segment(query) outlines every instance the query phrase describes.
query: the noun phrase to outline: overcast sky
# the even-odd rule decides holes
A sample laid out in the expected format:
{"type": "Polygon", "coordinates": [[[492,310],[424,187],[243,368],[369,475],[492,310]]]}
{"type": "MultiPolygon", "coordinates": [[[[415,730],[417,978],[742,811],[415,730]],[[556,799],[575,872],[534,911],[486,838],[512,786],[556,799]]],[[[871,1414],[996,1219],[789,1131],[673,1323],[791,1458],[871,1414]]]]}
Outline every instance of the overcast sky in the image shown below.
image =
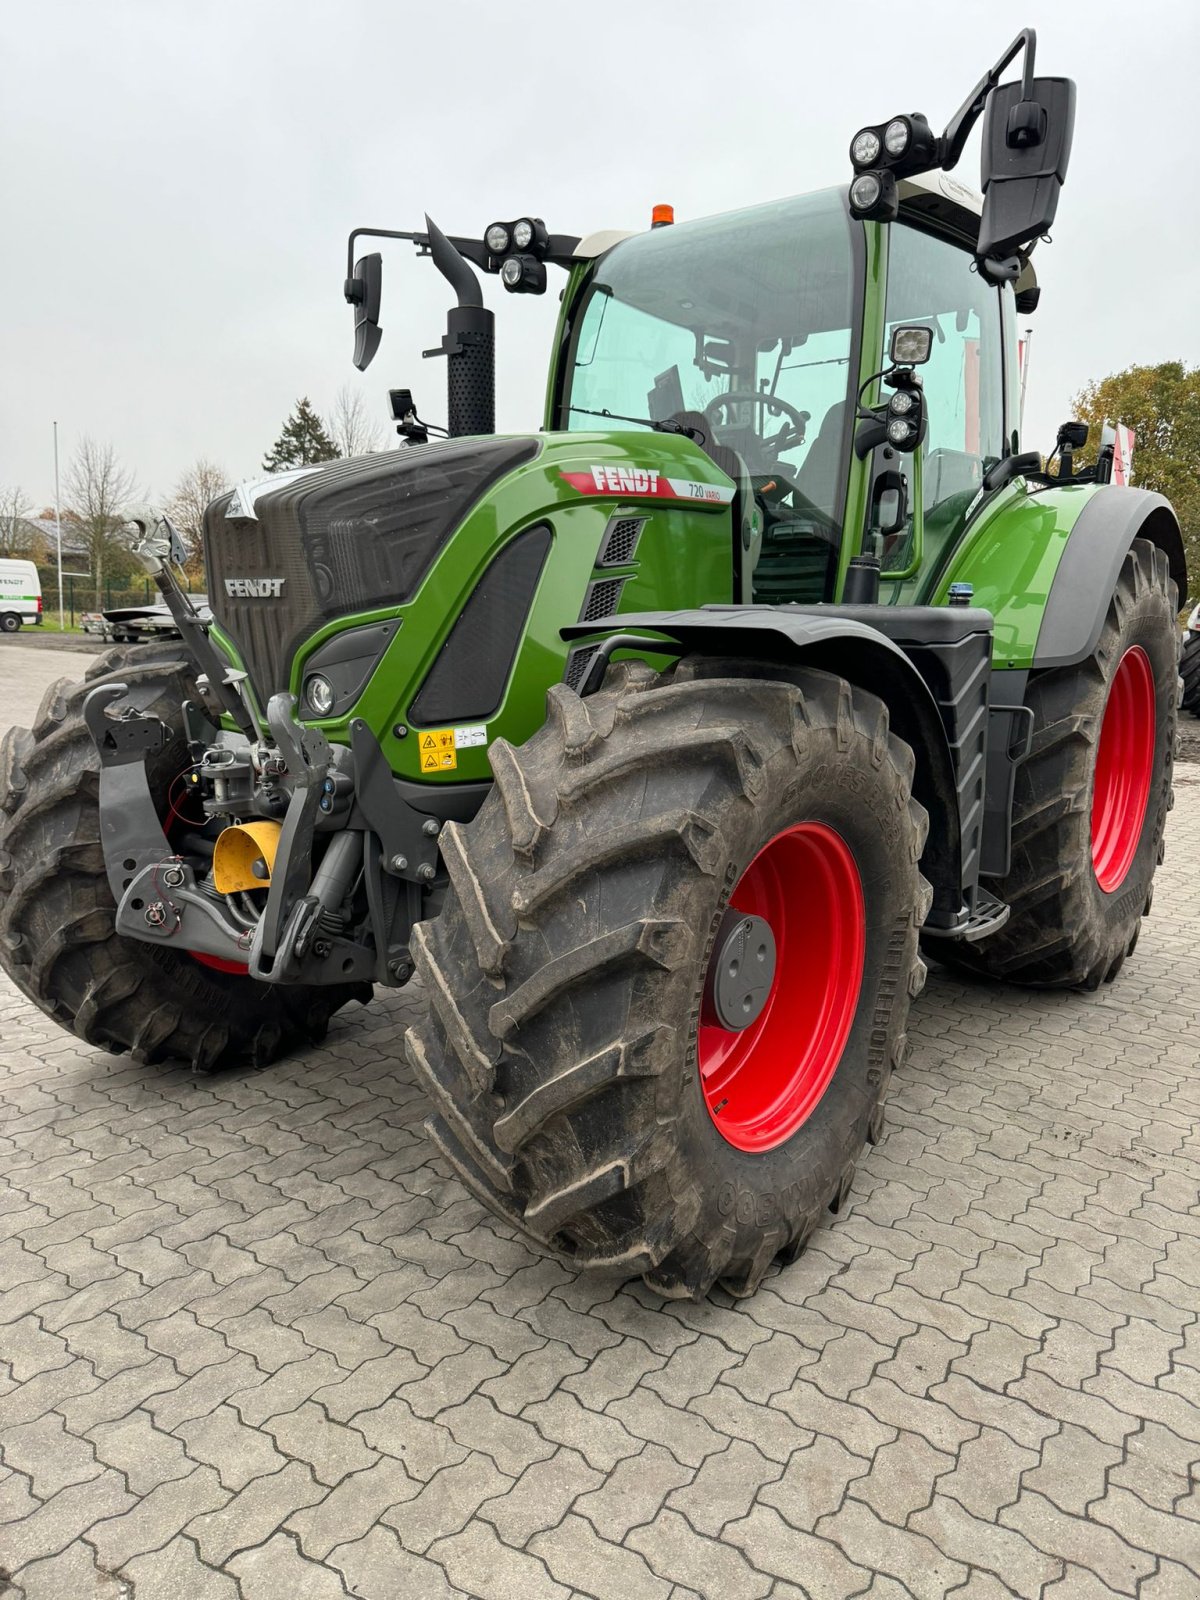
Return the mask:
{"type": "MultiPolygon", "coordinates": [[[[1038,28],[1038,70],[1077,79],[1075,152],[1051,244],[1036,254],[1044,298],[1035,318],[1025,443],[1046,449],[1081,384],[1132,363],[1200,359],[1196,137],[1200,10],[1197,0],[1094,1],[1083,6],[1032,0],[1017,14],[977,0],[927,0],[915,6],[805,0],[601,0],[595,4],[445,0],[429,7],[402,0],[0,0],[0,486],[19,482],[38,507],[53,497],[51,422],[57,417],[64,458],[85,431],[112,443],[150,492],[161,495],[200,453],[239,477],[253,474],[299,394],[324,411],[349,380],[384,419],[388,386],[410,385],[428,417],[444,418],[444,366],[419,358],[443,333],[447,286],[401,244],[385,251],[382,350],[365,376],[351,368],[351,314],[341,297],[346,232],[356,224],[418,228],[426,208],[447,231],[478,234],[493,217],[540,213],[553,232],[645,227],[654,201],[672,201],[681,219],[848,181],[847,141],[860,123],[918,109],[939,129],[1022,22],[1038,28]]],[[[504,430],[538,426],[555,297],[509,297],[488,281],[498,318],[498,423],[504,430]]],[[[977,140],[956,175],[978,184],[977,140]]]]}

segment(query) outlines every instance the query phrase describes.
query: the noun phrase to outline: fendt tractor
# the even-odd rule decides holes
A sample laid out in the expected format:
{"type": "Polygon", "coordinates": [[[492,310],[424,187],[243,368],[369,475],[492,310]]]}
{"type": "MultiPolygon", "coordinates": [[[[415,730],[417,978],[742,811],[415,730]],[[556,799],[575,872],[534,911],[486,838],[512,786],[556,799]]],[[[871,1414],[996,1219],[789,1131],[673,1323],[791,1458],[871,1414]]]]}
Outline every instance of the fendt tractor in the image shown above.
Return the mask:
{"type": "Polygon", "coordinates": [[[645,232],[563,236],[532,215],[488,225],[480,238],[362,228],[350,235],[347,283],[360,370],[380,345],[381,256],[355,253],[362,236],[410,241],[455,291],[445,336],[447,427],[424,421],[409,389],[391,391],[399,447],[247,482],[209,507],[203,530],[212,620],[194,615],[176,580],[174,530],[148,508],[134,513],[134,547],[178,621],[183,641],[124,648],[48,691],[33,728],[3,743],[0,957],[24,993],[86,1042],[207,1071],[312,1044],[339,1007],[418,977],[429,1001],[406,1052],[433,1105],[429,1135],[482,1202],[571,1263],[643,1278],[662,1295],[747,1294],[845,1203],[864,1144],[882,1137],[885,1095],[930,958],[1004,983],[1090,989],[1113,979],[1138,942],[1171,802],[1185,554],[1170,504],[1076,461],[1087,428],[1064,424],[1048,465],[1020,441],[1018,319],[1038,304],[1031,252],[1053,223],[1072,143],[1074,84],[1034,74],[1035,38],[1022,31],[939,136],[915,113],[863,127],[852,139],[848,186],[680,224],[663,207],[645,232]],[[494,314],[483,305],[481,273],[515,294],[542,293],[565,270],[542,430],[494,433],[494,314]],[[982,117],[982,198],[947,176],[982,117]]]}

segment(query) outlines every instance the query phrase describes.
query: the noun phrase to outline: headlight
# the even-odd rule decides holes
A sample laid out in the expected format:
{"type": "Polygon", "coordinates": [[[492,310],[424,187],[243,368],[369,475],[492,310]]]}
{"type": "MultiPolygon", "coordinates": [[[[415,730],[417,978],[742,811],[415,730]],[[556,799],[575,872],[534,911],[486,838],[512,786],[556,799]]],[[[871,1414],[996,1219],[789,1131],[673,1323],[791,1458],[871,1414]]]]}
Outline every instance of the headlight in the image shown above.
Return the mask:
{"type": "Polygon", "coordinates": [[[854,180],[850,189],[851,204],[858,210],[868,211],[878,203],[882,190],[881,180],[876,173],[864,173],[854,180]]]}
{"type": "Polygon", "coordinates": [[[851,150],[852,162],[859,167],[869,167],[878,159],[881,149],[881,142],[878,134],[874,128],[867,128],[860,131],[852,141],[851,150]]]}
{"type": "Polygon", "coordinates": [[[889,411],[896,416],[903,416],[912,410],[914,402],[912,397],[908,392],[901,390],[893,394],[889,402],[889,411]]]}
{"type": "Polygon", "coordinates": [[[515,248],[521,251],[527,250],[534,238],[534,229],[532,221],[528,219],[520,219],[514,225],[512,231],[512,241],[515,248]]]}
{"type": "Polygon", "coordinates": [[[884,145],[889,155],[893,157],[898,157],[904,152],[908,144],[910,135],[909,127],[906,121],[900,117],[891,121],[887,126],[884,133],[884,145]]]}
{"type": "Polygon", "coordinates": [[[517,257],[510,257],[505,260],[501,269],[501,278],[506,287],[512,288],[521,283],[524,273],[524,268],[521,259],[517,257]]]}
{"type": "Polygon", "coordinates": [[[318,717],[326,717],[332,712],[336,697],[333,685],[323,674],[315,673],[306,679],[305,694],[309,707],[318,717]]]}
{"type": "Polygon", "coordinates": [[[507,252],[509,245],[509,230],[504,224],[494,223],[487,228],[485,235],[485,244],[492,255],[502,255],[507,252]]]}
{"type": "Polygon", "coordinates": [[[911,424],[905,419],[898,417],[888,423],[887,428],[887,435],[891,443],[897,446],[903,446],[908,442],[912,433],[911,424]]]}

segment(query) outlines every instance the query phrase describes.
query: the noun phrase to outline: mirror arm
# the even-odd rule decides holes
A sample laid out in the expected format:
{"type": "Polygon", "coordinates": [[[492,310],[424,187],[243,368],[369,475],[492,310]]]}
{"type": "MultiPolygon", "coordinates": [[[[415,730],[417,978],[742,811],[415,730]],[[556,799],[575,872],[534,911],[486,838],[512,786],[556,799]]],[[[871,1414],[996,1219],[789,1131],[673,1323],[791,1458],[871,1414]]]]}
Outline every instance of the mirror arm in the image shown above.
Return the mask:
{"type": "Polygon", "coordinates": [[[410,241],[428,251],[429,239],[428,234],[411,232],[361,227],[352,230],[348,238],[347,253],[347,282],[353,280],[355,247],[356,240],[361,237],[396,239],[410,241]]]}
{"type": "Polygon", "coordinates": [[[941,137],[935,165],[946,171],[951,170],[959,160],[971,131],[984,109],[988,95],[999,83],[1001,75],[1021,50],[1025,51],[1022,81],[1022,93],[1024,100],[1032,97],[1036,43],[1036,31],[1026,27],[1018,36],[972,91],[947,126],[941,137]]]}

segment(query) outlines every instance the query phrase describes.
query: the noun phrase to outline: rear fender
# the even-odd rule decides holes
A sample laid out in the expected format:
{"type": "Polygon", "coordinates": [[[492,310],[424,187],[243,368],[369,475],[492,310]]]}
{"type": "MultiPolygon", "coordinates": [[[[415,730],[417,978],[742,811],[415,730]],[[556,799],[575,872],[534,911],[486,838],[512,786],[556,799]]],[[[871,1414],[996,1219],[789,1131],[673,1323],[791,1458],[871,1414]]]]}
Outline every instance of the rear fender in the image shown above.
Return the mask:
{"type": "MultiPolygon", "coordinates": [[[[695,654],[756,660],[768,666],[808,666],[839,676],[879,697],[888,708],[891,729],[914,750],[913,795],[929,812],[930,829],[921,866],[935,893],[928,923],[949,930],[965,918],[962,849],[957,786],[953,760],[935,700],[915,666],[898,646],[875,629],[831,610],[823,616],[771,607],[746,606],[621,615],[620,629],[654,630],[680,648],[663,650],[660,640],[646,639],[647,655],[695,654]]],[[[562,629],[564,638],[598,637],[594,625],[578,625],[562,629]]],[[[623,638],[622,653],[632,648],[623,638]]]]}

